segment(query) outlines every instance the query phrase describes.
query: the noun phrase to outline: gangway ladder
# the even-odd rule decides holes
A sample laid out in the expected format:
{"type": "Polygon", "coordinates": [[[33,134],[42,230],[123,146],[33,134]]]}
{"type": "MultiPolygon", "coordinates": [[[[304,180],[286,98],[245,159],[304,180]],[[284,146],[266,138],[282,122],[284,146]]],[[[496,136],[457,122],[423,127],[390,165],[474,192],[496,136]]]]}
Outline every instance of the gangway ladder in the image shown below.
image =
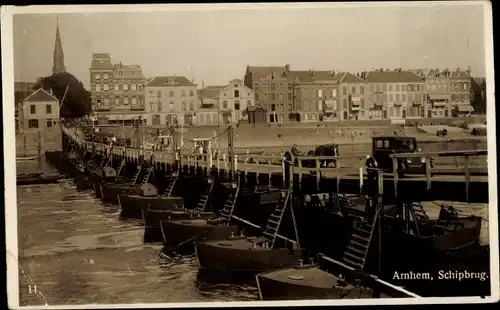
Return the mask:
{"type": "Polygon", "coordinates": [[[120,178],[120,174],[122,170],[126,163],[126,159],[124,158],[123,158],[117,171],[117,178],[120,178]]]}
{"type": "Polygon", "coordinates": [[[133,177],[133,183],[131,184],[137,184],[137,183],[142,171],[142,165],[137,165],[137,170],[133,177]]]}
{"type": "Polygon", "coordinates": [[[171,197],[175,188],[175,186],[177,182],[178,178],[178,174],[176,174],[174,180],[171,182],[170,182],[165,191],[165,194],[169,197],[171,197]]]}
{"type": "Polygon", "coordinates": [[[193,209],[197,212],[204,212],[208,203],[210,196],[211,196],[214,185],[214,184],[213,180],[209,179],[209,185],[207,189],[204,193],[200,195],[200,199],[195,209],[193,209]]]}
{"type": "Polygon", "coordinates": [[[282,197],[278,203],[273,214],[270,215],[267,226],[265,228],[264,233],[263,231],[264,236],[270,239],[269,248],[273,248],[275,243],[284,214],[287,207],[290,202],[291,204],[291,198],[293,189],[289,187],[286,191],[282,191],[282,197]]]}
{"type": "Polygon", "coordinates": [[[430,219],[429,218],[425,211],[423,207],[420,203],[410,203],[406,204],[406,206],[409,210],[413,219],[415,227],[415,232],[419,237],[420,235],[420,231],[419,226],[421,221],[427,221],[430,219]]]}
{"type": "Polygon", "coordinates": [[[362,270],[364,269],[374,234],[381,211],[383,207],[382,198],[383,194],[382,187],[381,171],[377,171],[378,177],[372,181],[372,185],[376,187],[377,190],[372,190],[366,195],[365,200],[366,198],[367,214],[371,210],[375,210],[373,216],[368,215],[361,218],[356,228],[355,227],[348,244],[344,251],[341,261],[347,265],[355,269],[362,270]]]}
{"type": "Polygon", "coordinates": [[[241,186],[238,184],[234,193],[230,194],[228,198],[226,200],[222,209],[221,210],[220,214],[223,219],[224,219],[222,223],[223,226],[228,226],[233,215],[240,193],[241,186]]]}
{"type": "Polygon", "coordinates": [[[145,168],[145,173],[142,180],[141,184],[146,184],[149,180],[150,177],[152,173],[154,168],[147,166],[149,167],[145,168]]]}

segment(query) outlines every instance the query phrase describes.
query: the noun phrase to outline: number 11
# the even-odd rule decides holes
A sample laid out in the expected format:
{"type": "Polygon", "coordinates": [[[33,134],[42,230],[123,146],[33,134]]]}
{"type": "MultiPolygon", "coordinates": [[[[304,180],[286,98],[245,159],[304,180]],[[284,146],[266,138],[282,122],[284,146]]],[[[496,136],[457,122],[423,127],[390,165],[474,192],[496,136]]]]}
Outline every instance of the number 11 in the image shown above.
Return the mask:
{"type": "Polygon", "coordinates": [[[35,293],[36,295],[37,291],[37,285],[29,285],[29,292],[30,294],[35,293]]]}

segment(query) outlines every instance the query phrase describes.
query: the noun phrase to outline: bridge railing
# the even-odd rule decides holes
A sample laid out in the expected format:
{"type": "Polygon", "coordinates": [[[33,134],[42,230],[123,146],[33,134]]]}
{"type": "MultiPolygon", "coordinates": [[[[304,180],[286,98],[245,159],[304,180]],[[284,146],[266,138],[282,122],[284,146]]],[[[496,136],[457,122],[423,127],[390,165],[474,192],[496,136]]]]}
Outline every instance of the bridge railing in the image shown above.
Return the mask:
{"type": "MultiPolygon", "coordinates": [[[[487,162],[486,158],[488,154],[487,150],[480,150],[456,151],[432,152],[406,153],[394,154],[389,155],[392,159],[394,184],[397,196],[397,186],[400,179],[401,168],[399,164],[400,159],[418,158],[423,160],[425,164],[425,177],[427,184],[427,189],[431,189],[432,180],[434,175],[441,170],[443,169],[439,167],[433,167],[433,161],[437,158],[450,158],[454,157],[463,159],[463,165],[462,169],[454,169],[464,176],[466,198],[468,201],[469,195],[469,190],[471,181],[472,169],[481,170],[486,170],[484,171],[479,171],[479,174],[487,175],[487,167],[485,169],[484,165],[472,166],[471,163],[471,159],[474,158],[482,157],[487,166],[487,162]]],[[[457,165],[458,167],[458,161],[456,161],[457,165]]]]}

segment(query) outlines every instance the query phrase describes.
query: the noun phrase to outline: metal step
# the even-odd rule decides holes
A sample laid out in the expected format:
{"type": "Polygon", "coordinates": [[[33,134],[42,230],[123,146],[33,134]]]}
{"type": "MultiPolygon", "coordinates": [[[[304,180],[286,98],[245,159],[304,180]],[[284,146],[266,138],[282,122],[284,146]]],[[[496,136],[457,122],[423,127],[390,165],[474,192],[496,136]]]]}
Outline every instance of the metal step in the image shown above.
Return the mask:
{"type": "Polygon", "coordinates": [[[359,240],[366,241],[364,242],[369,243],[370,240],[368,240],[370,239],[362,236],[360,236],[356,234],[352,234],[352,237],[359,240]]]}
{"type": "Polygon", "coordinates": [[[274,221],[270,219],[268,222],[268,224],[271,223],[275,225],[279,225],[279,222],[275,221],[274,221]]]}
{"type": "Polygon", "coordinates": [[[350,240],[350,242],[349,243],[356,246],[367,249],[368,248],[368,244],[364,244],[356,241],[354,240],[350,240]]]}
{"type": "Polygon", "coordinates": [[[348,256],[350,258],[354,259],[363,263],[364,263],[365,259],[364,258],[359,256],[354,253],[348,252],[344,252],[344,255],[348,256]]]}
{"type": "Polygon", "coordinates": [[[271,213],[271,217],[279,219],[282,217],[280,215],[272,214],[271,213]]]}
{"type": "Polygon", "coordinates": [[[356,267],[361,268],[363,267],[362,264],[355,262],[347,258],[343,257],[342,256],[342,261],[347,264],[351,266],[352,267],[356,267]]]}
{"type": "Polygon", "coordinates": [[[354,228],[355,231],[360,233],[370,235],[371,233],[372,232],[359,228],[354,228]]]}
{"type": "Polygon", "coordinates": [[[266,236],[271,237],[269,238],[274,238],[274,234],[267,231],[265,231],[262,233],[266,236]]]}
{"type": "Polygon", "coordinates": [[[361,254],[366,255],[366,248],[363,250],[357,248],[352,246],[353,245],[349,245],[346,247],[346,251],[349,250],[349,251],[361,254]]]}

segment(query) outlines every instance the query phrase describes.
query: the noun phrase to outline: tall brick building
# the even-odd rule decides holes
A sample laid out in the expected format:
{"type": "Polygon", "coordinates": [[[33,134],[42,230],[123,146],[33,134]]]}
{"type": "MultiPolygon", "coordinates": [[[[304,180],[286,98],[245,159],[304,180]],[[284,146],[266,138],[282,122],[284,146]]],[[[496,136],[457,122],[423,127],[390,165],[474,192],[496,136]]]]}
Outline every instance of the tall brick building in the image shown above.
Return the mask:
{"type": "Polygon", "coordinates": [[[247,66],[244,81],[244,85],[254,90],[256,104],[260,105],[263,109],[267,110],[268,118],[268,122],[273,123],[282,123],[287,122],[289,115],[293,110],[293,102],[292,85],[293,75],[290,74],[290,66],[286,65],[281,67],[277,66],[247,66]]]}
{"type": "Polygon", "coordinates": [[[115,122],[131,122],[139,117],[144,110],[144,94],[143,90],[145,79],[141,67],[137,65],[113,64],[109,53],[93,53],[90,69],[91,93],[91,98],[94,116],[106,122],[114,123],[115,122]]]}

